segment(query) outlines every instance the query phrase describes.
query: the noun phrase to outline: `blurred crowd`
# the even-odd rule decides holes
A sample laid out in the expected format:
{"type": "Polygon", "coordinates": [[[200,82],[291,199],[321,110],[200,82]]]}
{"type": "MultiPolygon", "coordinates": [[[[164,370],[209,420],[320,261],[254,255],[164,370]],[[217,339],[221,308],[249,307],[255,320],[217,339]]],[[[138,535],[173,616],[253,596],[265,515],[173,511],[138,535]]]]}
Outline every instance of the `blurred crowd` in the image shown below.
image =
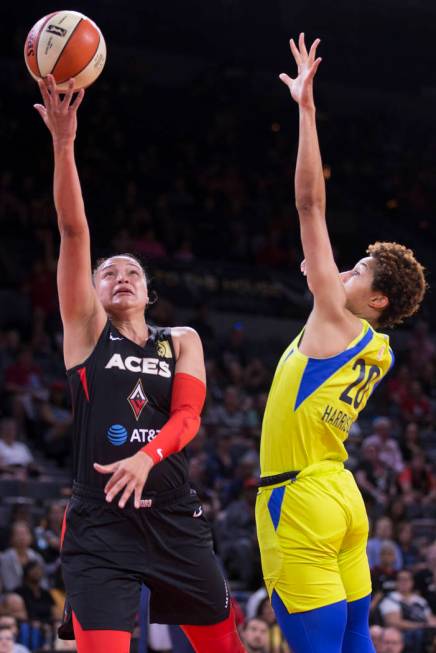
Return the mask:
{"type": "MultiPolygon", "coordinates": [[[[188,264],[204,261],[205,271],[217,261],[285,269],[298,263],[298,224],[290,208],[288,181],[295,148],[295,136],[277,111],[251,90],[235,105],[231,78],[212,78],[180,92],[177,124],[169,129],[173,109],[173,90],[147,89],[124,82],[116,89],[103,81],[87,96],[79,115],[78,160],[96,254],[131,250],[153,265],[175,260],[188,264]],[[133,110],[144,107],[140,119],[133,110]]],[[[61,523],[71,481],[71,408],[62,359],[62,339],[55,285],[57,236],[50,189],[51,167],[48,133],[31,112],[36,90],[17,79],[14,104],[0,100],[3,115],[0,134],[10,151],[26,153],[31,132],[33,161],[23,170],[23,156],[12,156],[0,174],[0,300],[7,309],[0,317],[0,653],[59,650],[75,646],[58,640],[55,629],[62,615],[64,592],[58,554],[61,523]]],[[[354,472],[366,502],[371,526],[368,552],[373,584],[371,631],[377,653],[436,653],[436,347],[428,321],[418,320],[401,341],[396,366],[371,399],[368,409],[350,432],[348,467],[354,472]]],[[[252,333],[239,321],[226,333],[218,332],[205,304],[200,301],[187,322],[200,332],[205,348],[209,392],[200,433],[189,446],[191,482],[200,496],[213,529],[216,551],[230,580],[239,626],[249,653],[290,653],[281,635],[262,582],[254,516],[259,466],[259,445],[262,417],[277,357],[276,344],[268,341],[267,333],[252,333]]],[[[435,227],[429,217],[435,202],[434,171],[426,153],[434,146],[423,122],[424,139],[410,138],[406,116],[381,111],[377,121],[360,115],[358,128],[354,116],[320,115],[333,240],[340,265],[362,256],[362,243],[376,237],[389,238],[395,222],[395,233],[423,250],[435,227]],[[407,231],[411,214],[415,232],[407,231]]],[[[149,310],[151,323],[176,325],[178,308],[163,299],[149,310]]],[[[155,637],[152,650],[168,651],[168,639],[155,637]]]]}
{"type": "MultiPolygon", "coordinates": [[[[364,497],[371,523],[368,553],[373,585],[371,622],[378,653],[403,650],[407,653],[436,651],[433,641],[436,630],[436,388],[435,378],[436,348],[426,323],[418,320],[397,354],[397,365],[374,395],[366,412],[350,431],[348,467],[353,470],[364,497]]],[[[2,490],[0,542],[0,628],[7,632],[10,626],[18,643],[32,651],[61,645],[55,637],[55,627],[61,617],[64,594],[58,554],[60,528],[70,482],[71,416],[68,393],[63,373],[59,333],[25,341],[17,329],[0,331],[0,376],[3,413],[0,422],[0,486],[2,490]],[[4,496],[15,491],[21,496],[4,496]]],[[[275,362],[266,348],[261,356],[253,335],[239,321],[225,335],[218,334],[204,304],[187,321],[199,331],[204,342],[208,380],[208,396],[200,432],[189,446],[191,483],[203,501],[205,512],[213,527],[216,550],[230,580],[240,624],[250,652],[284,653],[288,650],[281,637],[262,582],[254,516],[259,468],[259,445],[262,417],[275,362]]]]}

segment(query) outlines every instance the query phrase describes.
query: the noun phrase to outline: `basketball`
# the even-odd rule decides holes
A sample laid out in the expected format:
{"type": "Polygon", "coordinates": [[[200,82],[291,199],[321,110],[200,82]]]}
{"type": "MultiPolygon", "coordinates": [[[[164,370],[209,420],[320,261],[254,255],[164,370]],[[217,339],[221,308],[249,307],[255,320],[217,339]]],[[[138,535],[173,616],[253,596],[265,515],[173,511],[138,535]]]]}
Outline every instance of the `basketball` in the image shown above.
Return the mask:
{"type": "Polygon", "coordinates": [[[38,80],[49,74],[53,75],[58,86],[66,90],[68,79],[75,78],[75,90],[87,87],[93,83],[100,74],[106,61],[106,45],[102,34],[96,23],[77,11],[56,11],[42,18],[31,28],[25,42],[24,55],[27,68],[34,79],[38,80]]]}

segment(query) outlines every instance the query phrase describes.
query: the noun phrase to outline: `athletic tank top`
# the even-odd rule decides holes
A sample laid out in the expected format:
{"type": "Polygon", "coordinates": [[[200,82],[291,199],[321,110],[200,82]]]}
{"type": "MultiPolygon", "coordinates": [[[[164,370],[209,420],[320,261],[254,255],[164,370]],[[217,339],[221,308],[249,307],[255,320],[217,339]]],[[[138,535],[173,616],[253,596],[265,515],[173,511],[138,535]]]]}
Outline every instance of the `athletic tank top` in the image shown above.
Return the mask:
{"type": "MultiPolygon", "coordinates": [[[[111,476],[100,474],[93,469],[93,462],[108,464],[133,455],[146,444],[154,439],[169,418],[173,380],[176,362],[170,328],[149,327],[149,338],[143,348],[124,336],[108,320],[94,350],[84,363],[68,370],[67,374],[72,396],[74,423],[74,479],[80,483],[97,488],[103,488],[111,476]]],[[[188,466],[185,451],[170,456],[152,468],[145,486],[146,490],[161,491],[177,487],[188,480],[188,466]]]]}
{"type": "Polygon", "coordinates": [[[317,359],[306,356],[299,349],[302,332],[298,335],[285,351],[278,364],[270,391],[263,420],[260,452],[261,476],[269,476],[292,470],[300,470],[312,464],[326,460],[346,461],[347,454],[344,444],[350,429],[374,389],[389,370],[394,361],[393,353],[389,346],[389,336],[375,332],[366,320],[362,320],[362,331],[342,353],[325,359],[317,359]]]}

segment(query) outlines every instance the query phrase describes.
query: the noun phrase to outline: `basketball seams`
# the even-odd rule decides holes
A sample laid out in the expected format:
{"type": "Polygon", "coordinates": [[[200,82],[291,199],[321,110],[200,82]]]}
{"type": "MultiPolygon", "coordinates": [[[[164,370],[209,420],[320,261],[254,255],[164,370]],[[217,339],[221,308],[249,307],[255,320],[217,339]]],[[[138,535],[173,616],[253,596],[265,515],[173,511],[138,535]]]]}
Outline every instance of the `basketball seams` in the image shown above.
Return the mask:
{"type": "MultiPolygon", "coordinates": [[[[38,49],[40,37],[44,29],[48,22],[52,17],[59,12],[53,12],[46,16],[44,21],[41,26],[38,30],[33,49],[34,51],[34,59],[36,67],[36,73],[38,77],[41,77],[41,73],[39,65],[38,54],[38,49]]],[[[26,64],[27,62],[27,56],[26,58],[26,64]]],[[[29,34],[28,36],[30,36],[30,32],[29,34]]],[[[27,39],[26,44],[27,46],[27,39]]]]}
{"type": "MultiPolygon", "coordinates": [[[[51,70],[51,74],[55,75],[55,69],[64,50],[70,42],[74,35],[76,31],[84,19],[81,17],[71,32],[68,39],[65,42],[61,50],[60,51],[58,56],[53,65],[51,70]]],[[[57,81],[58,84],[66,81],[68,80],[57,81]]]]}
{"type": "Polygon", "coordinates": [[[25,62],[31,76],[37,81],[45,78],[49,73],[53,75],[61,92],[65,92],[68,80],[75,78],[75,90],[88,87],[101,73],[106,61],[106,43],[101,31],[94,21],[88,18],[80,12],[70,11],[55,11],[41,18],[31,29],[25,43],[25,62]]]}
{"type": "MultiPolygon", "coordinates": [[[[98,41],[95,50],[91,56],[89,61],[78,71],[75,73],[74,77],[77,78],[92,62],[98,51],[100,46],[101,40],[101,35],[100,30],[97,30],[98,36],[98,41]]],[[[60,84],[65,83],[70,78],[65,79],[60,80],[56,83],[60,84]]],[[[73,35],[73,33],[70,38],[70,40],[73,35]]]]}

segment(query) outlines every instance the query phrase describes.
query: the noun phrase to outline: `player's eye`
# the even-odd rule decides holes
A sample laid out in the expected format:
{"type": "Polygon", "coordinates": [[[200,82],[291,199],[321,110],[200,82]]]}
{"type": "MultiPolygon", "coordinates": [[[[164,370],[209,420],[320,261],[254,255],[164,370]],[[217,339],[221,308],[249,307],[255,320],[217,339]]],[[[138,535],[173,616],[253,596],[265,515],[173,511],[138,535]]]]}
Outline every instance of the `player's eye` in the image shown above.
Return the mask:
{"type": "Polygon", "coordinates": [[[113,276],[113,271],[108,271],[103,274],[104,279],[105,278],[111,276],[113,276]]]}

